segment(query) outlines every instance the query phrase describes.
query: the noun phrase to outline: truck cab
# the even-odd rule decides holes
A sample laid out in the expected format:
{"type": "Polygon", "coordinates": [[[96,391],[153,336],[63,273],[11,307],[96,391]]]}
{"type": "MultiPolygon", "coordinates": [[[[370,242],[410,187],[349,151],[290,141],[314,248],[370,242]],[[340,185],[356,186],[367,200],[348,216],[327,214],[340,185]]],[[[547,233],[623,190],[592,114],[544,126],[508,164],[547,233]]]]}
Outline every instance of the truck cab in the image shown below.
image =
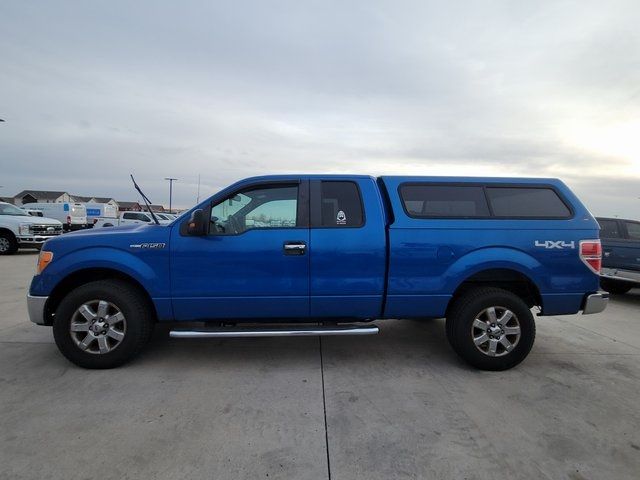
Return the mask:
{"type": "Polygon", "coordinates": [[[467,362],[481,369],[498,370],[514,367],[528,355],[535,337],[534,316],[598,313],[604,309],[609,295],[598,290],[601,250],[597,222],[561,180],[551,179],[370,176],[287,175],[248,178],[227,188],[188,211],[171,223],[87,231],[46,243],[28,297],[31,320],[39,324],[52,325],[56,342],[64,355],[76,364],[90,368],[114,367],[132,358],[147,340],[154,322],[175,322],[171,335],[182,338],[291,335],[362,335],[379,331],[373,320],[446,318],[447,336],[453,349],[467,362]],[[204,321],[206,328],[193,330],[179,324],[204,321]]]}

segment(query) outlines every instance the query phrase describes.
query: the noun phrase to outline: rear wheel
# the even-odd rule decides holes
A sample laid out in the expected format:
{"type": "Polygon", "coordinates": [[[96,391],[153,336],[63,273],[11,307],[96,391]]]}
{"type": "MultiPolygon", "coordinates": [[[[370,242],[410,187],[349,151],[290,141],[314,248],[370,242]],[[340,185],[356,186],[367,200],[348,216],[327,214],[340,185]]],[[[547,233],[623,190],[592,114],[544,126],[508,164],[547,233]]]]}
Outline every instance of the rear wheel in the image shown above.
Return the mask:
{"type": "Polygon", "coordinates": [[[59,349],[64,356],[76,365],[86,368],[100,369],[117,367],[136,356],[151,336],[153,324],[150,308],[140,292],[127,283],[116,280],[94,281],[75,289],[62,300],[56,311],[53,327],[54,338],[59,349]]]}
{"type": "Polygon", "coordinates": [[[18,249],[18,243],[15,237],[11,233],[7,232],[0,232],[0,255],[10,255],[15,253],[18,249]]]}
{"type": "Polygon", "coordinates": [[[477,368],[485,370],[505,370],[513,367],[525,359],[533,345],[535,337],[535,323],[529,307],[523,300],[511,292],[497,288],[483,287],[469,290],[457,299],[450,310],[446,322],[447,335],[449,342],[456,353],[468,363],[477,368]]]}
{"type": "Polygon", "coordinates": [[[625,294],[633,288],[633,285],[627,282],[625,282],[601,278],[600,283],[601,287],[608,292],[614,294],[625,294]]]}

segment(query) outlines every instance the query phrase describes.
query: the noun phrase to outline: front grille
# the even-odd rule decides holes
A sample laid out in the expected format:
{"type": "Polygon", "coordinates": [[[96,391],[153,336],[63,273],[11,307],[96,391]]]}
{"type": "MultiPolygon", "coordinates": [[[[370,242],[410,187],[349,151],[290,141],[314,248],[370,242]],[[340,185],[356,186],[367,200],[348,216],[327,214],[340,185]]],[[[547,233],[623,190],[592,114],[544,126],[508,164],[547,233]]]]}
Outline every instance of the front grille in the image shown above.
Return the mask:
{"type": "Polygon", "coordinates": [[[48,236],[59,235],[62,233],[62,225],[30,225],[30,233],[36,235],[48,236]]]}

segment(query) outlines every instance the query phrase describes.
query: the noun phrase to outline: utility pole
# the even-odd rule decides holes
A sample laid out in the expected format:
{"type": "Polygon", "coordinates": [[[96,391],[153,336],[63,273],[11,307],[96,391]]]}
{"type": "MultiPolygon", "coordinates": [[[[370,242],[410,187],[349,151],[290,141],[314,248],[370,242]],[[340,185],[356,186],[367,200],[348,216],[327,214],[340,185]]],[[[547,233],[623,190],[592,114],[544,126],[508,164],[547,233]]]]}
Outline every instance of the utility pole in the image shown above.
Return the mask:
{"type": "Polygon", "coordinates": [[[170,185],[170,189],[169,208],[169,213],[172,213],[172,186],[173,182],[178,180],[177,178],[165,177],[164,179],[169,181],[170,185]]]}
{"type": "Polygon", "coordinates": [[[200,174],[198,174],[198,182],[197,193],[197,197],[196,204],[200,203],[199,202],[200,194],[200,174]]]}

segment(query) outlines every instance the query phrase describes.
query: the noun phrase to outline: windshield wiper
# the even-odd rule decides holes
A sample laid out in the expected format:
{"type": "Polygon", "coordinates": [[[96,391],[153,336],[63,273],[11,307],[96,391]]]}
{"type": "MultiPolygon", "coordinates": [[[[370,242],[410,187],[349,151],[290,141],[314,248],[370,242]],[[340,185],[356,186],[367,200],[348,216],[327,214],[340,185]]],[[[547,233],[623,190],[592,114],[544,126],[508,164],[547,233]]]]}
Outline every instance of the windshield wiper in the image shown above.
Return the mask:
{"type": "Polygon", "coordinates": [[[137,184],[132,174],[130,174],[133,184],[135,188],[141,196],[145,203],[148,211],[151,215],[156,224],[159,225],[160,223],[151,208],[151,203],[150,201],[137,184]]]}

